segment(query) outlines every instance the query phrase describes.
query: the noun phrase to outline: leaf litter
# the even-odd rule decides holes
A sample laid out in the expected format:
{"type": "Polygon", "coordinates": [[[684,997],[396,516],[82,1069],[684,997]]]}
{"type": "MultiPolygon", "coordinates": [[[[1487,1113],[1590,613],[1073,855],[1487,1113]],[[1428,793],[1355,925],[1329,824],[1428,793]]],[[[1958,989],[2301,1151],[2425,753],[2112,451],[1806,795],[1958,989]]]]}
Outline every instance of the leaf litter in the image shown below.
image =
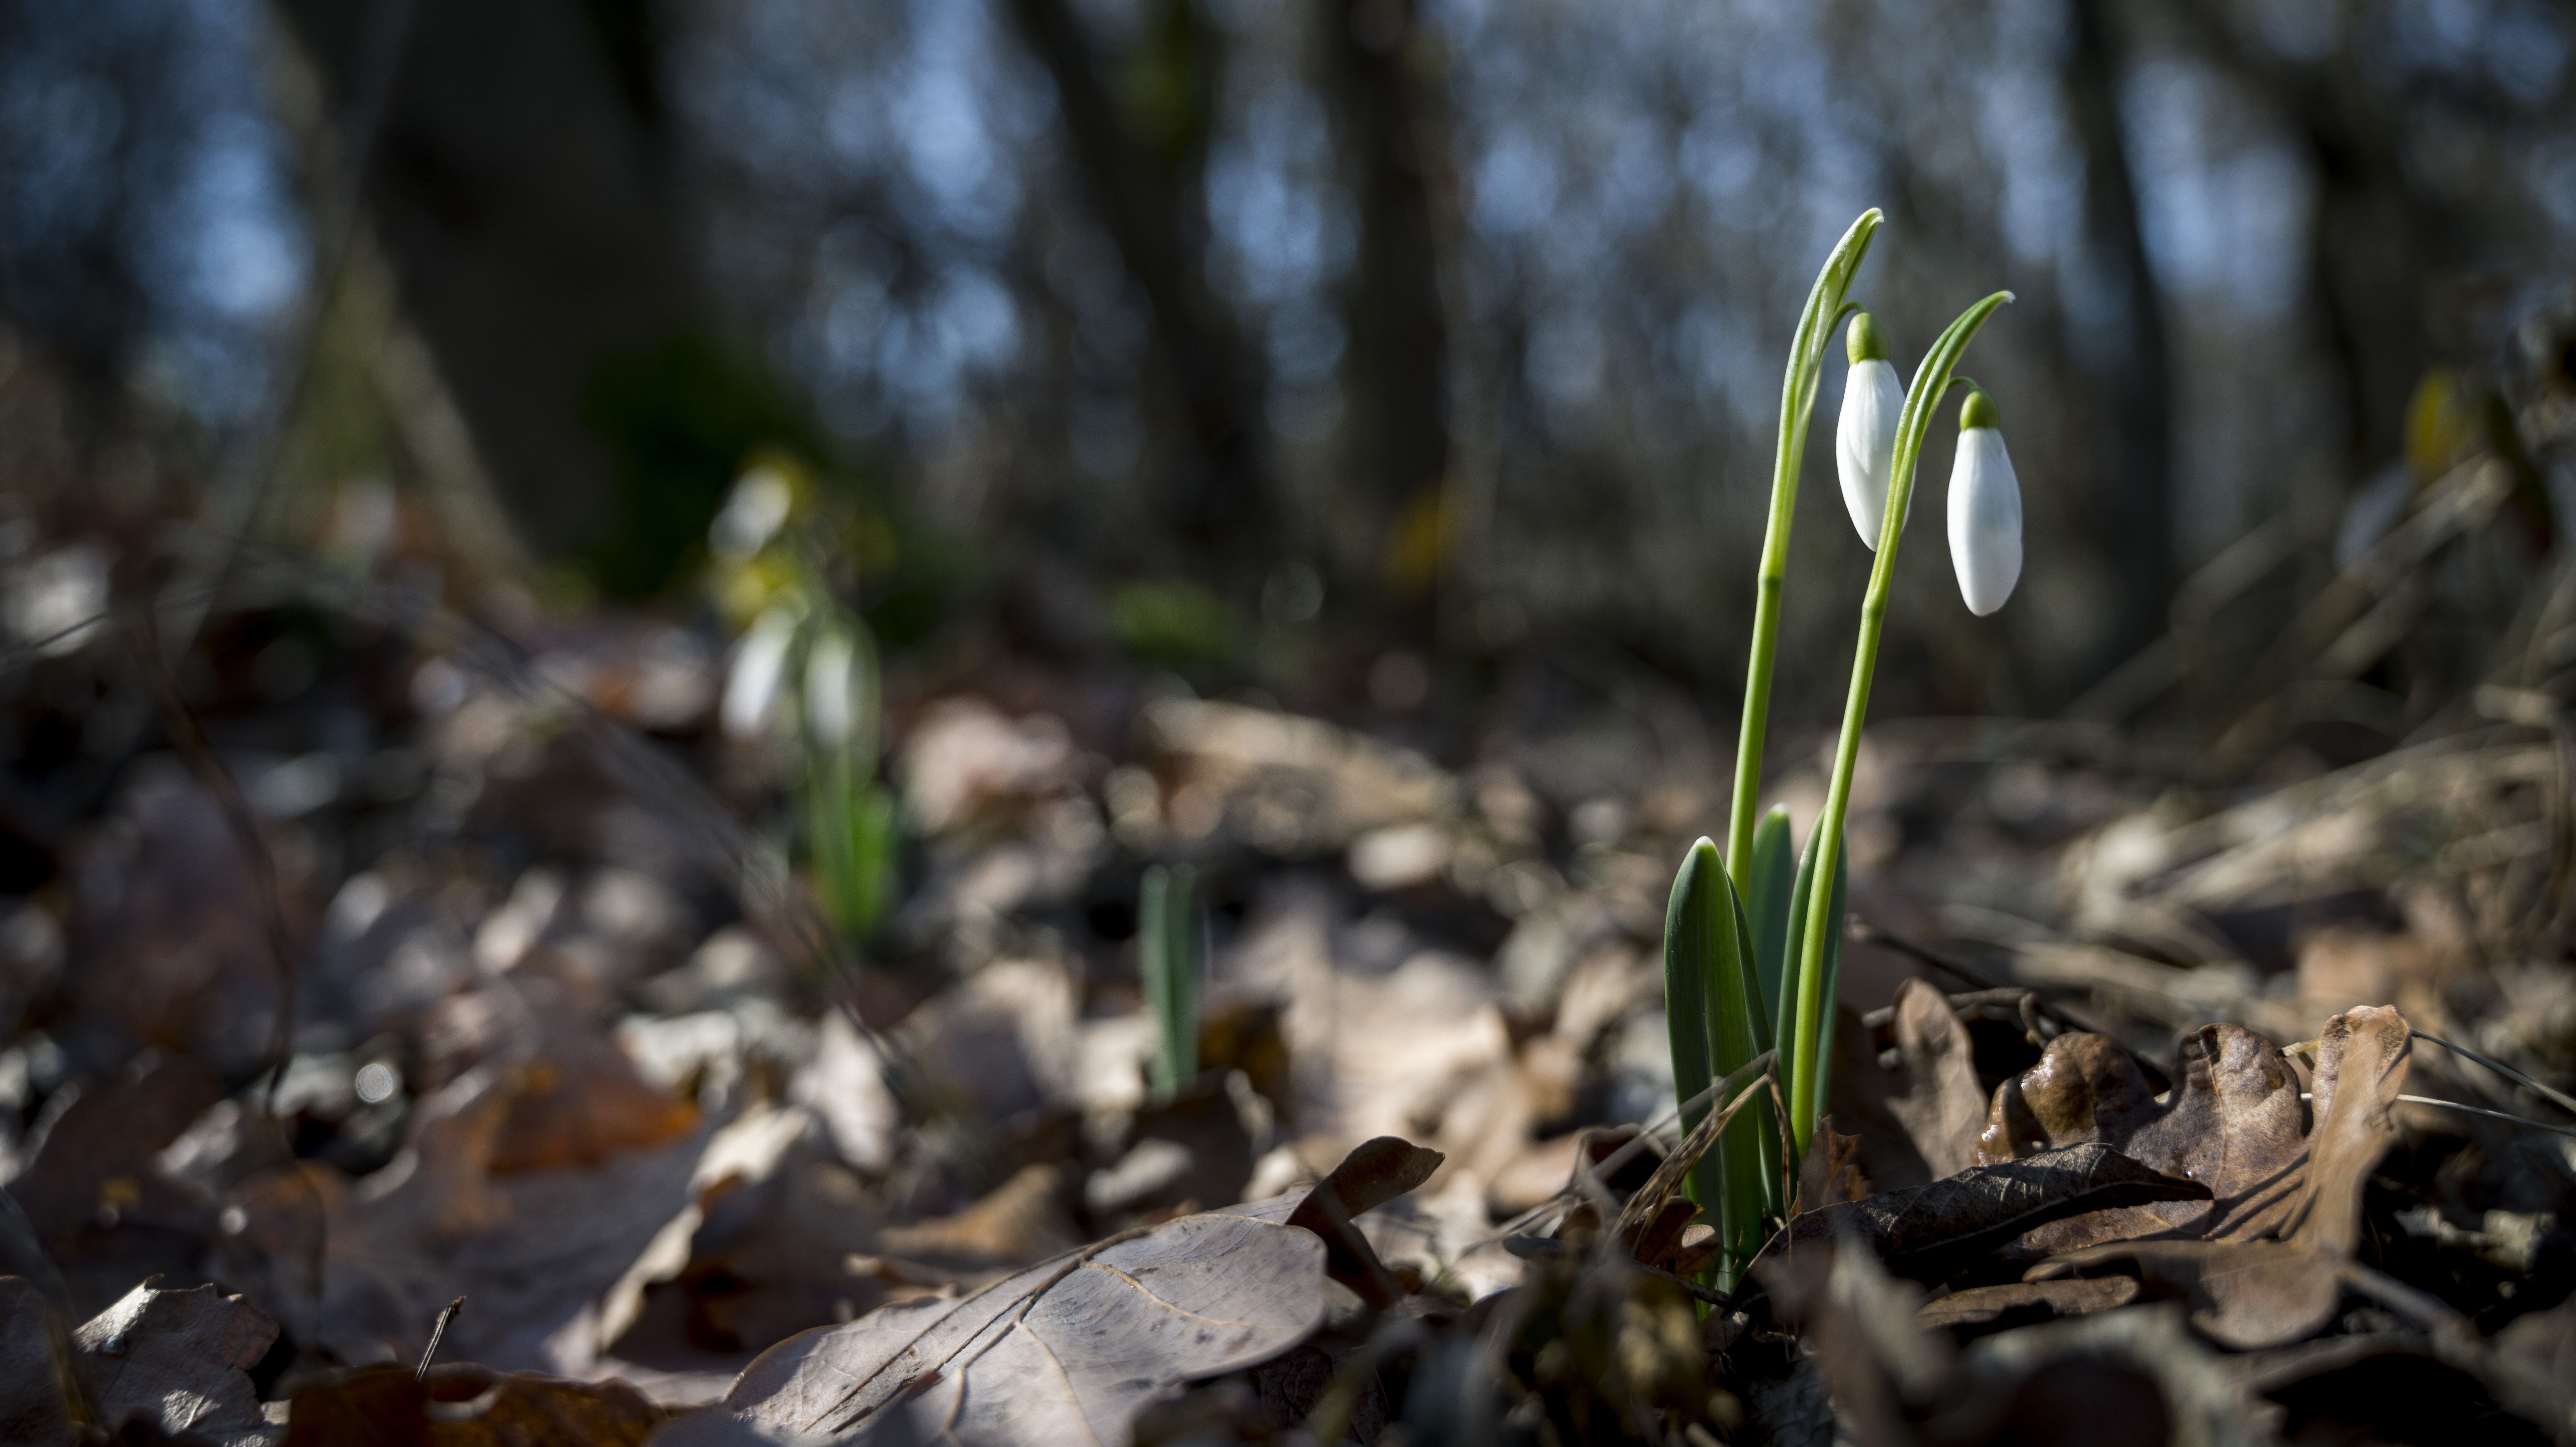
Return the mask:
{"type": "MultiPolygon", "coordinates": [[[[1731,1300],[1704,1285],[1713,1225],[1684,1196],[1652,952],[1673,857],[1720,799],[1715,782],[1607,725],[1506,728],[1462,766],[1264,703],[1161,699],[1131,718],[1064,680],[948,680],[890,700],[897,773],[920,806],[902,905],[858,971],[838,971],[736,817],[764,785],[709,748],[676,772],[637,756],[631,699],[531,687],[522,673],[434,646],[418,655],[463,679],[386,703],[385,779],[469,779],[472,794],[386,786],[403,844],[317,864],[322,816],[267,816],[304,995],[274,1118],[264,1103],[275,962],[225,815],[185,768],[142,767],[58,847],[76,889],[12,903],[0,1089],[0,1289],[13,1439],[150,1430],[217,1441],[1070,1440],[1556,1440],[1907,1441],[2271,1440],[2352,1410],[2369,1372],[2414,1372],[2467,1422],[2569,1438],[2569,1169],[2556,1144],[2404,1097],[2545,1114],[2575,1061],[2549,1030],[2576,995],[2500,898],[2532,887],[2530,856],[2408,872],[2385,842],[2489,838],[2538,816],[2551,753],[2473,731],[2196,810],[2135,763],[1896,725],[1873,732],[1853,837],[1898,841],[1854,868],[1855,930],[1836,1022],[1836,1091],[1776,1245],[1731,1300]],[[1213,900],[1199,1081],[1156,1099],[1124,910],[1143,860],[1195,861],[1213,900]],[[2540,1091],[2410,1044],[2409,1021],[2523,1071],[2540,1091]],[[444,1302],[469,1299],[426,1377],[414,1370],[444,1302]]],[[[666,634],[608,631],[547,644],[546,678],[610,678],[671,652],[666,634]]]]}

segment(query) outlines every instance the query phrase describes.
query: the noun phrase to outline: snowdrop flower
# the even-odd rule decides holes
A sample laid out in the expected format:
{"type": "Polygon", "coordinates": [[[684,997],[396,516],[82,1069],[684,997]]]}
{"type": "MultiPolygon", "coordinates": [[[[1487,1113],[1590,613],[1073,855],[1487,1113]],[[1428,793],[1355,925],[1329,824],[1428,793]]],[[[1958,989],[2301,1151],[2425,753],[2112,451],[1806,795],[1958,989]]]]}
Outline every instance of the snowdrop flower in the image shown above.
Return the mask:
{"type": "Polygon", "coordinates": [[[756,737],[766,726],[800,619],[789,609],[773,607],[761,615],[741,641],[722,696],[718,713],[724,736],[738,740],[756,737]]]}
{"type": "Polygon", "coordinates": [[[1982,617],[2003,606],[2017,582],[2023,560],[2021,500],[2015,471],[1999,429],[1999,409],[1989,395],[1973,386],[1961,409],[1959,436],[1947,501],[1948,536],[1959,585],[1970,612],[1982,617]]]}
{"type": "Polygon", "coordinates": [[[1891,363],[1883,330],[1870,313],[1858,311],[1847,330],[1847,353],[1851,363],[1837,429],[1836,458],[1843,496],[1860,537],[1874,552],[1877,548],[1889,490],[1894,448],[1905,394],[1891,363]]]}

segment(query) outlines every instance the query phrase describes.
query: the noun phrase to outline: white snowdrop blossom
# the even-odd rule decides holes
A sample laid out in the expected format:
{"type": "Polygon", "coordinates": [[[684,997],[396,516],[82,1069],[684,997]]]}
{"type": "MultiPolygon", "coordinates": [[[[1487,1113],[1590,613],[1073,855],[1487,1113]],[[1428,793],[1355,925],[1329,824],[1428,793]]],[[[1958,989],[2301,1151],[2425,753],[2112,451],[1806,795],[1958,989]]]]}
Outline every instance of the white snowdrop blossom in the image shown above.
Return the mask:
{"type": "Polygon", "coordinates": [[[720,727],[725,736],[737,740],[753,738],[765,728],[800,621],[790,610],[774,607],[763,613],[742,639],[726,683],[719,710],[720,727]]]}
{"type": "Polygon", "coordinates": [[[2003,606],[2017,583],[2023,560],[2021,499],[2016,473],[1998,426],[1999,409],[1985,392],[1973,389],[1961,409],[1961,426],[1947,500],[1947,530],[1956,573],[1964,600],[1973,614],[1987,616],[2003,606]]]}
{"type": "Polygon", "coordinates": [[[1836,459],[1842,493],[1856,530],[1867,547],[1877,550],[1890,484],[1894,451],[1905,394],[1889,358],[1883,332],[1869,312],[1856,313],[1846,337],[1851,363],[1837,428],[1836,459]]]}

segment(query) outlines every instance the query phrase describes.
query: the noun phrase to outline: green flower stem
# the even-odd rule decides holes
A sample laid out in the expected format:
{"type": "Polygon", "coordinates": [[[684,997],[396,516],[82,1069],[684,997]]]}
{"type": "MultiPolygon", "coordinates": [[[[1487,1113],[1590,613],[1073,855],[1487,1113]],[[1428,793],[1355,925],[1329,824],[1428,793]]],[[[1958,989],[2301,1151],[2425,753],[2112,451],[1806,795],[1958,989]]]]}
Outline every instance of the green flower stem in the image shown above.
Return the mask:
{"type": "Polygon", "coordinates": [[[1785,378],[1768,520],[1758,576],[1755,619],[1725,856],[1737,892],[1752,897],[1752,844],[1761,779],[1767,715],[1777,643],[1780,603],[1804,447],[1824,354],[1849,308],[1843,300],[1884,214],[1872,207],[1855,221],[1826,260],[1802,312],[1785,378]]]}
{"type": "Polygon", "coordinates": [[[1851,684],[1824,811],[1814,837],[1815,867],[1798,960],[1795,1032],[1781,1052],[1790,1067],[1789,1106],[1794,1144],[1802,1154],[1814,1134],[1822,1083],[1816,1044],[1823,1021],[1826,947],[1842,923],[1830,898],[1837,875],[1850,792],[1903,524],[1906,519],[1919,455],[1933,413],[1964,350],[1992,313],[2013,297],[2009,292],[1996,292],[1967,309],[1939,338],[1916,374],[1901,413],[1881,537],[1864,600],[1851,684]]]}

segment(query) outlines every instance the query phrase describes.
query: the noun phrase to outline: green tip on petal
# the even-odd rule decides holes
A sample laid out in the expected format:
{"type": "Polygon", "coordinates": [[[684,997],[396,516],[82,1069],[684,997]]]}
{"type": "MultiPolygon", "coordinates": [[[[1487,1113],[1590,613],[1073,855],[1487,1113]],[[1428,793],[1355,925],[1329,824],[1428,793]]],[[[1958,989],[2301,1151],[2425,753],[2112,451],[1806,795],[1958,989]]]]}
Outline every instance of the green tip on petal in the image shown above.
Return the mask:
{"type": "Polygon", "coordinates": [[[2000,428],[2000,409],[1990,395],[1981,389],[1972,389],[1962,405],[1958,422],[1962,431],[1975,428],[2000,428]]]}
{"type": "Polygon", "coordinates": [[[1847,330],[1847,353],[1849,361],[1854,364],[1870,360],[1888,360],[1890,354],[1884,330],[1873,315],[1865,310],[1856,310],[1847,330]]]}

